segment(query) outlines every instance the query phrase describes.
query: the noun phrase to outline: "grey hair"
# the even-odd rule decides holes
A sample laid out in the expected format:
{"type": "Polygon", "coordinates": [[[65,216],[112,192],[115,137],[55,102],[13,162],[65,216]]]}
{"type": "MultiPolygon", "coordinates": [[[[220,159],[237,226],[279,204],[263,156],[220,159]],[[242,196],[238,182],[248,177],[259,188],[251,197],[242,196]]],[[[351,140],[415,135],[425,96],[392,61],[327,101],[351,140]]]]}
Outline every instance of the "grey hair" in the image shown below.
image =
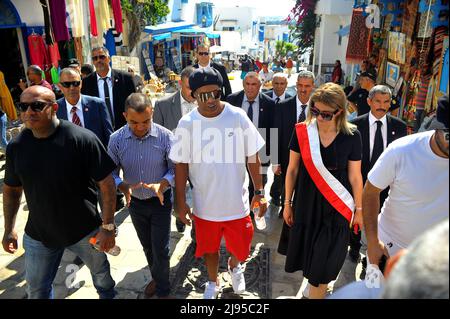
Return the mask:
{"type": "Polygon", "coordinates": [[[258,74],[259,73],[253,72],[248,72],[245,77],[244,80],[245,82],[245,79],[250,78],[255,78],[259,80],[261,83],[261,80],[258,74]]]}
{"type": "Polygon", "coordinates": [[[60,78],[63,75],[67,74],[67,75],[71,74],[75,74],[79,76],[80,76],[80,72],[74,68],[70,67],[65,67],[67,68],[62,69],[60,73],[60,78]]]}
{"type": "Polygon", "coordinates": [[[381,297],[385,299],[449,299],[449,219],[446,220],[433,227],[416,239],[413,242],[408,248],[408,252],[402,257],[394,267],[386,282],[384,290],[381,297]]]}
{"type": "Polygon", "coordinates": [[[181,79],[188,78],[189,78],[191,74],[195,71],[195,68],[191,66],[187,66],[187,67],[183,69],[180,75],[181,79]]]}
{"type": "Polygon", "coordinates": [[[310,71],[302,70],[304,71],[300,71],[297,78],[297,81],[302,78],[306,78],[310,79],[314,82],[315,81],[315,77],[313,73],[310,71]]]}
{"type": "Polygon", "coordinates": [[[101,46],[97,47],[92,48],[91,52],[100,51],[98,50],[103,50],[108,57],[110,56],[109,50],[105,47],[101,46]]]}
{"type": "Polygon", "coordinates": [[[377,94],[384,94],[382,95],[388,94],[391,99],[392,97],[392,92],[390,88],[384,85],[376,85],[371,89],[369,93],[368,98],[372,100],[375,96],[377,94]]]}
{"type": "Polygon", "coordinates": [[[288,79],[288,78],[287,74],[279,72],[277,74],[276,72],[273,76],[273,79],[278,78],[282,78],[286,80],[287,83],[288,79]]]}
{"type": "Polygon", "coordinates": [[[148,107],[152,108],[151,100],[149,98],[146,94],[140,93],[131,93],[127,98],[125,102],[125,111],[128,111],[130,108],[134,110],[139,113],[141,113],[145,111],[148,107]]]}

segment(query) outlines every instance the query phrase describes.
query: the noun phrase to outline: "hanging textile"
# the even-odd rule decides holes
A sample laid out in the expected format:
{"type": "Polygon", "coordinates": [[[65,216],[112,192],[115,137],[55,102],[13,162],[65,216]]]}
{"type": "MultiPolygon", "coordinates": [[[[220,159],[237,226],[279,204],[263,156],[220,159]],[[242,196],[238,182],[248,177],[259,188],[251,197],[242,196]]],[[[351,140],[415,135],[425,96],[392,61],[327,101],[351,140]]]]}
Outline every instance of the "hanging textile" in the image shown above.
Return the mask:
{"type": "Polygon", "coordinates": [[[346,56],[346,64],[360,64],[367,56],[367,48],[369,32],[368,28],[366,26],[366,17],[364,17],[362,9],[354,9],[353,11],[351,23],[350,28],[349,38],[346,56]]]}
{"type": "Polygon", "coordinates": [[[51,77],[53,84],[58,84],[60,80],[59,75],[58,69],[57,68],[53,66],[50,71],[51,75],[51,77]]]}
{"type": "Polygon", "coordinates": [[[70,18],[70,22],[72,30],[72,36],[75,37],[81,37],[85,35],[84,20],[83,0],[66,0],[67,2],[67,6],[70,18]]]}
{"type": "Polygon", "coordinates": [[[122,10],[120,0],[112,0],[112,6],[115,24],[115,27],[118,33],[122,33],[123,31],[122,14],[122,10]]]}
{"type": "Polygon", "coordinates": [[[82,42],[80,37],[76,37],[78,38],[74,38],[74,43],[75,53],[76,57],[80,63],[81,64],[85,63],[83,61],[83,57],[82,46],[82,42]]]}
{"type": "Polygon", "coordinates": [[[83,61],[87,61],[91,51],[91,45],[89,39],[85,37],[82,37],[81,39],[82,47],[82,51],[83,61]]]}
{"type": "Polygon", "coordinates": [[[0,101],[1,111],[2,111],[6,114],[9,119],[13,121],[17,119],[17,115],[13,100],[10,92],[8,87],[7,86],[4,78],[4,74],[0,71],[0,101]]]}
{"type": "Polygon", "coordinates": [[[116,49],[114,37],[112,33],[112,30],[108,30],[104,36],[104,45],[108,50],[110,54],[110,56],[116,55],[116,49]]]}
{"type": "Polygon", "coordinates": [[[95,11],[94,0],[89,0],[90,21],[91,34],[94,36],[96,36],[98,35],[97,24],[96,15],[95,11]]]}
{"type": "Polygon", "coordinates": [[[35,33],[34,33],[29,36],[28,37],[27,41],[28,41],[29,52],[31,63],[31,64],[36,65],[37,65],[42,69],[44,70],[46,65],[49,60],[44,42],[43,37],[35,33]]]}
{"type": "Polygon", "coordinates": [[[59,62],[61,59],[58,47],[59,46],[55,43],[51,45],[48,45],[48,51],[50,63],[55,67],[57,68],[59,66],[59,62]]]}
{"type": "Polygon", "coordinates": [[[98,0],[96,11],[97,15],[97,20],[98,36],[99,36],[101,40],[103,36],[103,33],[107,31],[111,26],[110,21],[110,16],[108,2],[107,0],[98,0]]]}
{"type": "Polygon", "coordinates": [[[51,26],[49,7],[47,3],[47,0],[40,0],[40,2],[43,12],[44,17],[45,33],[45,42],[49,45],[54,43],[54,40],[52,30],[52,24],[51,26]]]}
{"type": "Polygon", "coordinates": [[[69,41],[70,37],[68,30],[66,18],[66,5],[65,1],[57,0],[49,0],[51,18],[54,37],[56,41],[69,41]]]}

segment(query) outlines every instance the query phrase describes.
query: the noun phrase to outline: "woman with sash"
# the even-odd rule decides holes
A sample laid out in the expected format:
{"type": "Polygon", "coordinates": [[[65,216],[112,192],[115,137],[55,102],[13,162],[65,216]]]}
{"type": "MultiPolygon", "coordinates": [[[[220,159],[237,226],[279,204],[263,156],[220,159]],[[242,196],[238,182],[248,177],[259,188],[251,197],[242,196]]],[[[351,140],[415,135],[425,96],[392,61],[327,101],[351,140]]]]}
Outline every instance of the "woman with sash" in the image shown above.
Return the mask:
{"type": "Polygon", "coordinates": [[[356,127],[347,121],[347,100],[344,92],[338,84],[326,83],[316,90],[310,101],[310,110],[305,122],[298,123],[290,143],[290,157],[286,177],[284,210],[283,217],[287,227],[283,227],[278,250],[286,255],[285,271],[290,273],[301,270],[309,285],[309,299],[325,298],[328,283],[336,279],[344,263],[347,254],[350,232],[362,226],[362,198],[363,184],[361,170],[362,147],[360,134],[356,127]]]}

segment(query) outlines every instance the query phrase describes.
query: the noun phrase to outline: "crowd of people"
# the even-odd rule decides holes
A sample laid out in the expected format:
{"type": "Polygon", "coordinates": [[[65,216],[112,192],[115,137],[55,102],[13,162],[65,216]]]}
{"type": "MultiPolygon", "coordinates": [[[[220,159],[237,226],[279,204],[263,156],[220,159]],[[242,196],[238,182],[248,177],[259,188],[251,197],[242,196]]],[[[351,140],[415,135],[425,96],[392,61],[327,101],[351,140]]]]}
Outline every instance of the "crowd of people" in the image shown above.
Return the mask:
{"type": "MultiPolygon", "coordinates": [[[[115,246],[114,213],[126,205],[152,274],[152,279],[143,290],[146,297],[171,298],[169,254],[171,212],[175,212],[177,230],[183,232],[186,225],[191,225],[196,257],[204,257],[208,278],[204,293],[204,299],[216,299],[220,291],[219,254],[222,237],[230,254],[228,268],[234,292],[241,295],[246,289],[244,264],[249,256],[254,232],[254,219],[264,216],[268,208],[265,191],[268,169],[272,167],[275,179],[270,187],[270,204],[278,208],[283,224],[277,252],[286,256],[285,269],[288,273],[302,271],[309,284],[302,296],[313,299],[325,298],[328,284],[337,278],[347,256],[357,261],[363,254],[365,271],[372,276],[369,266],[389,276],[384,297],[435,296],[398,287],[401,276],[420,277],[419,262],[425,262],[413,254],[423,253],[422,233],[424,242],[431,241],[426,231],[443,222],[448,224],[449,131],[448,95],[440,99],[435,118],[426,132],[406,136],[406,123],[389,114],[392,107],[392,92],[387,86],[377,85],[375,70],[368,69],[359,75],[360,87],[347,96],[340,84],[342,72],[333,72],[333,82],[316,87],[314,73],[302,70],[297,77],[295,97],[286,93],[289,74],[272,72],[263,61],[260,72],[242,69],[243,91],[233,92],[224,66],[212,62],[208,44],[201,44],[196,49],[198,63],[181,71],[180,90],[157,101],[154,106],[145,94],[140,93],[133,74],[111,69],[109,51],[101,46],[92,50],[93,71],[74,63],[61,71],[59,87],[62,95],[59,99],[34,66],[29,68],[30,87],[23,87],[18,107],[25,129],[6,146],[6,166],[3,191],[5,227],[2,243],[4,251],[13,253],[19,248],[15,223],[21,197],[25,193],[29,211],[24,238],[26,283],[29,298],[51,298],[53,282],[65,248],[72,251],[88,266],[100,298],[115,298],[115,284],[105,252],[115,246]],[[188,187],[193,193],[193,208],[189,207],[185,197],[188,187]],[[262,93],[261,88],[266,81],[272,81],[273,89],[262,93]],[[101,250],[92,249],[89,239],[95,236],[101,250]],[[349,104],[358,116],[350,119],[349,104]],[[245,183],[247,173],[250,185],[245,183]]],[[[448,225],[447,230],[439,228],[439,239],[447,248],[446,270],[448,275],[448,225]]],[[[431,289],[426,285],[446,285],[441,282],[423,280],[414,289],[431,289]]],[[[429,249],[426,256],[439,261],[441,250],[429,249]]],[[[448,298],[448,276],[446,288],[438,295],[448,298]]]]}

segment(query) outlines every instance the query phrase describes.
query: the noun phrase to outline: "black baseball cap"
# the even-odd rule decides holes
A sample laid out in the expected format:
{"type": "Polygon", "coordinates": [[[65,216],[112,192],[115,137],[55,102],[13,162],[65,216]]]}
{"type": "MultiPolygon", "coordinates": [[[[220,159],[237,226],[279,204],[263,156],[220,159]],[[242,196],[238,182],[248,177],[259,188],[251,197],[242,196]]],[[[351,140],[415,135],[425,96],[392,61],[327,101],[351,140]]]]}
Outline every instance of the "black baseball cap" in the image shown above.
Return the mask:
{"type": "Polygon", "coordinates": [[[216,69],[210,67],[197,69],[189,76],[189,86],[192,91],[191,95],[194,97],[194,92],[199,88],[208,85],[218,85],[221,89],[223,85],[223,79],[220,73],[216,69]]]}
{"type": "Polygon", "coordinates": [[[438,105],[436,110],[436,114],[427,130],[448,129],[449,129],[449,99],[448,95],[445,95],[438,99],[438,105]]]}
{"type": "Polygon", "coordinates": [[[78,59],[74,58],[70,58],[72,59],[69,59],[68,64],[69,67],[76,67],[81,65],[78,59]]]}
{"type": "Polygon", "coordinates": [[[361,77],[359,78],[364,77],[366,77],[370,79],[374,82],[376,83],[377,77],[378,76],[374,73],[370,72],[365,71],[367,72],[361,72],[359,76],[361,77]]]}

